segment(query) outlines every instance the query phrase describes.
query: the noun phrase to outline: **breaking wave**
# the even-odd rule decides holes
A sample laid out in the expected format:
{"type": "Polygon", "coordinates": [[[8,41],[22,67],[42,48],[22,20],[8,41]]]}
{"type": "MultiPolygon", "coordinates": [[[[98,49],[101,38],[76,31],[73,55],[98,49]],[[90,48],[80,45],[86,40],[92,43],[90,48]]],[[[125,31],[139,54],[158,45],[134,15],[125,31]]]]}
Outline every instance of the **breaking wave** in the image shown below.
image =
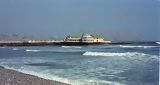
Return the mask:
{"type": "Polygon", "coordinates": [[[13,50],[20,50],[17,48],[13,48],[13,50]]]}
{"type": "Polygon", "coordinates": [[[124,45],[120,45],[120,47],[125,48],[159,48],[160,46],[136,46],[124,45]]]}
{"type": "Polygon", "coordinates": [[[41,50],[29,49],[24,50],[27,52],[36,52],[49,53],[66,53],[64,54],[68,53],[72,53],[70,54],[74,53],[74,54],[78,53],[79,54],[80,53],[81,54],[85,52],[86,51],[80,50],[50,50],[52,49],[48,50],[50,49],[46,50],[41,50]]]}
{"type": "Polygon", "coordinates": [[[123,56],[121,57],[127,56],[131,56],[129,57],[136,56],[142,56],[140,57],[145,56],[152,56],[152,58],[159,59],[158,56],[154,55],[151,55],[137,52],[128,52],[120,53],[116,52],[118,53],[106,52],[86,52],[84,53],[83,54],[83,55],[88,56],[123,56]]]}
{"type": "MultiPolygon", "coordinates": [[[[95,56],[124,56],[128,55],[132,56],[138,54],[140,54],[136,52],[130,53],[131,52],[121,53],[117,53],[103,52],[86,52],[82,55],[95,56]]],[[[144,53],[143,55],[145,55],[144,53]]]]}
{"type": "Polygon", "coordinates": [[[60,47],[67,48],[81,48],[83,47],[77,46],[62,46],[60,47]]]}
{"type": "Polygon", "coordinates": [[[3,46],[4,47],[0,47],[1,48],[7,48],[3,46]]]}
{"type": "Polygon", "coordinates": [[[160,44],[160,42],[155,42],[158,44],[160,44]]]}
{"type": "Polygon", "coordinates": [[[26,49],[27,52],[40,52],[42,50],[36,50],[26,49]]]}
{"type": "Polygon", "coordinates": [[[126,84],[122,84],[118,82],[110,81],[95,79],[77,79],[67,78],[61,77],[57,75],[51,74],[46,71],[47,72],[43,71],[38,72],[32,71],[30,70],[23,67],[22,67],[18,69],[16,69],[12,67],[5,66],[3,65],[5,68],[10,69],[21,72],[23,73],[32,75],[37,76],[41,78],[52,80],[61,82],[73,85],[124,85],[126,84]]]}

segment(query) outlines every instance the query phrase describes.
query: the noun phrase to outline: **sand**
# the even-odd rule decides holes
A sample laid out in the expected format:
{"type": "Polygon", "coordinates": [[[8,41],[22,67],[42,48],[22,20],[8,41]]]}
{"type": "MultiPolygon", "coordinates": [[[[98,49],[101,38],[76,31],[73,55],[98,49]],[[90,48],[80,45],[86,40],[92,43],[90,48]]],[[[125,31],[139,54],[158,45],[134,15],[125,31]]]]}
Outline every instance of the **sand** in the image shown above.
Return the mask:
{"type": "Polygon", "coordinates": [[[44,79],[39,77],[27,74],[26,74],[12,70],[8,69],[5,68],[0,66],[0,85],[70,85],[68,84],[67,84],[56,81],[44,79]]]}

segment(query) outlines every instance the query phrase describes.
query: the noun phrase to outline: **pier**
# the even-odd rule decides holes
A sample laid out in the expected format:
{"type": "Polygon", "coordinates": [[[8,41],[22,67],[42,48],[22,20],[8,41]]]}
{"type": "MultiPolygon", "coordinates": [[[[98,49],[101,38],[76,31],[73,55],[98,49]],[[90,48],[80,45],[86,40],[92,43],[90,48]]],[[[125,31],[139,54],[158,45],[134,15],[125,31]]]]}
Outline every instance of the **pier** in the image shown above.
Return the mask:
{"type": "Polygon", "coordinates": [[[93,45],[98,44],[96,45],[101,44],[107,44],[107,42],[101,42],[95,43],[97,42],[93,43],[81,42],[66,42],[61,40],[57,41],[49,40],[51,41],[0,41],[0,46],[46,46],[59,45],[72,46],[76,46],[89,45],[93,45]]]}
{"type": "Polygon", "coordinates": [[[69,35],[63,40],[36,40],[20,41],[0,41],[0,46],[39,46],[54,45],[60,45],[71,46],[75,46],[90,45],[96,45],[105,44],[109,44],[112,42],[110,41],[105,41],[103,37],[99,35],[83,34],[80,36],[73,36],[69,35]]]}

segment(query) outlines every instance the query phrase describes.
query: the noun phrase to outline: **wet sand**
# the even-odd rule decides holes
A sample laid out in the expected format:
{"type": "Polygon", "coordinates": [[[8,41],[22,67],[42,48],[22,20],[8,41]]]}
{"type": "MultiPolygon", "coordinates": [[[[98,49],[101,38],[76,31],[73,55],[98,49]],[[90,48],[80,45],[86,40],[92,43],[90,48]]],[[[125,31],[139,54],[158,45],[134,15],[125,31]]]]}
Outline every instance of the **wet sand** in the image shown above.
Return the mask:
{"type": "Polygon", "coordinates": [[[44,79],[39,77],[27,74],[26,74],[12,70],[4,68],[5,67],[0,66],[0,85],[69,85],[67,84],[56,81],[44,79]]]}

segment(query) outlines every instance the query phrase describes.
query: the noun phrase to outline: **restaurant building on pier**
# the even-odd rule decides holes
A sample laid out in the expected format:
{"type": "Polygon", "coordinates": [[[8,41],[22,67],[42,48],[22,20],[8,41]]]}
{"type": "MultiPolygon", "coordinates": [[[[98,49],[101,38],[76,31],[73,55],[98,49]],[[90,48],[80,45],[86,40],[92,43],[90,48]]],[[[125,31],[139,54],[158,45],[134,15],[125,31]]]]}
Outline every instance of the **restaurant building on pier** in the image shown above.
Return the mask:
{"type": "Polygon", "coordinates": [[[105,41],[103,37],[99,35],[83,34],[81,35],[83,36],[74,36],[68,35],[64,40],[64,42],[76,42],[89,43],[101,43],[108,42],[108,43],[112,41],[105,41]]]}

